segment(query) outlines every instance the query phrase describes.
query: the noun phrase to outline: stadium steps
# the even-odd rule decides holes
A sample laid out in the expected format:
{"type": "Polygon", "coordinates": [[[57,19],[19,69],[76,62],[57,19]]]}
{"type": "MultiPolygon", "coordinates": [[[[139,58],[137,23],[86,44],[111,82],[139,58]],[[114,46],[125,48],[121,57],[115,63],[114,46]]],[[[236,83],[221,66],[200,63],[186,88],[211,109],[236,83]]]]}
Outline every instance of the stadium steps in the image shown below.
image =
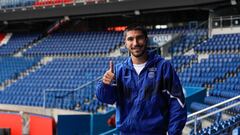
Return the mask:
{"type": "MultiPolygon", "coordinates": [[[[197,53],[195,51],[194,53],[194,48],[191,48],[191,49],[185,52],[184,55],[193,55],[197,53]]],[[[200,44],[205,41],[202,41],[196,44],[200,44]]]]}
{"type": "Polygon", "coordinates": [[[222,114],[222,118],[223,120],[227,120],[234,116],[235,115],[226,114],[228,113],[223,112],[222,114]]]}
{"type": "Polygon", "coordinates": [[[198,63],[200,63],[202,59],[208,59],[209,57],[209,55],[207,54],[198,54],[198,63]]]}
{"type": "Polygon", "coordinates": [[[194,49],[192,49],[184,53],[184,55],[195,55],[194,49]]]}
{"type": "Polygon", "coordinates": [[[114,57],[121,56],[120,47],[125,46],[123,45],[122,45],[118,47],[108,55],[111,57],[114,57]]]}
{"type": "Polygon", "coordinates": [[[3,83],[0,85],[0,90],[4,90],[4,88],[9,86],[14,83],[18,80],[23,78],[31,73],[36,71],[36,70],[41,68],[42,66],[47,64],[48,62],[52,61],[52,58],[50,57],[45,57],[41,59],[37,64],[33,66],[29,69],[28,69],[25,71],[21,73],[20,74],[17,78],[13,79],[7,80],[3,83]]]}
{"type": "Polygon", "coordinates": [[[213,124],[212,123],[212,122],[207,119],[203,119],[205,120],[202,120],[202,127],[205,128],[213,124]]]}
{"type": "MultiPolygon", "coordinates": [[[[189,134],[192,130],[193,128],[194,130],[194,125],[192,124],[190,125],[188,125],[184,127],[183,131],[183,135],[189,135],[189,134]]],[[[209,126],[213,123],[207,119],[203,119],[202,122],[202,128],[204,128],[209,126]]]]}
{"type": "Polygon", "coordinates": [[[190,126],[185,126],[182,133],[184,135],[188,135],[192,129],[190,126]]]}
{"type": "Polygon", "coordinates": [[[34,46],[38,45],[38,43],[42,42],[44,39],[45,38],[47,37],[41,37],[43,38],[39,37],[39,39],[37,39],[28,44],[27,46],[21,49],[12,56],[17,56],[18,57],[22,56],[23,51],[24,52],[28,49],[32,48],[34,46]]]}

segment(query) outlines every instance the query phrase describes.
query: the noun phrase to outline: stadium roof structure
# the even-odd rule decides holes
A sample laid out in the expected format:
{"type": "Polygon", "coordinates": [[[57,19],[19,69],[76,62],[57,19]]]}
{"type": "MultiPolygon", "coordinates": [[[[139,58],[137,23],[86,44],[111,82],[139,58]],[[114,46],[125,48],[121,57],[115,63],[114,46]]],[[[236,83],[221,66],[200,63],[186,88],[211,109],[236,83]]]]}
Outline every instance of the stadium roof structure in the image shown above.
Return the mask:
{"type": "Polygon", "coordinates": [[[10,21],[34,19],[52,18],[56,18],[65,16],[74,17],[76,16],[81,17],[93,17],[110,16],[114,16],[122,14],[129,14],[146,13],[163,12],[183,10],[205,10],[209,11],[220,7],[232,5],[231,4],[230,0],[147,0],[149,1],[143,0],[125,0],[127,1],[114,2],[94,4],[82,4],[76,3],[68,5],[60,6],[37,7],[38,8],[28,7],[23,9],[19,8],[15,9],[0,9],[0,21],[10,21]]]}

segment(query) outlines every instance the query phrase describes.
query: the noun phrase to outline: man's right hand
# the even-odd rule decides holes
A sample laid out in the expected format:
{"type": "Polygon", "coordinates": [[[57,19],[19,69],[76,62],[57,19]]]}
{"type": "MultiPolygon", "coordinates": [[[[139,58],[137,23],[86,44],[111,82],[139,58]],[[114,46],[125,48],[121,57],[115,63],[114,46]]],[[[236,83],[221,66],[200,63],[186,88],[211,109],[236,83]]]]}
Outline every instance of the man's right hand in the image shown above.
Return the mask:
{"type": "Polygon", "coordinates": [[[109,70],[106,71],[102,79],[104,84],[110,85],[112,81],[113,81],[115,76],[114,75],[114,69],[113,62],[111,61],[109,61],[109,70]]]}

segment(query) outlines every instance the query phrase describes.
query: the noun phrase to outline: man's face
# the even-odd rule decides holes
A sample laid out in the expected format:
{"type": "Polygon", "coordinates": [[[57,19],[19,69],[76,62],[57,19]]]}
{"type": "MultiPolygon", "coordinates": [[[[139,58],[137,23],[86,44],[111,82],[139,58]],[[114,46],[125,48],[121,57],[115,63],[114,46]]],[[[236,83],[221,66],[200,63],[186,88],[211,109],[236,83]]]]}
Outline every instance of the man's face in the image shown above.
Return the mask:
{"type": "Polygon", "coordinates": [[[146,50],[147,46],[146,44],[147,40],[143,33],[141,31],[137,30],[131,30],[133,31],[128,31],[126,34],[125,40],[126,46],[131,54],[132,55],[135,57],[140,57],[145,55],[146,50]]]}

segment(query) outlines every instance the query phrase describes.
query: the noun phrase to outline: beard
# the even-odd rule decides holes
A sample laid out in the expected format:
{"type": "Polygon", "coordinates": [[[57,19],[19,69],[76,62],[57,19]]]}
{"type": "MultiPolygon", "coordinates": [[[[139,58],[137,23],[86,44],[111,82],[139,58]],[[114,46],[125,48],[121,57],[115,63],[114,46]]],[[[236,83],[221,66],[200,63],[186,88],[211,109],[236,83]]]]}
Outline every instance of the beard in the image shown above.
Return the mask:
{"type": "Polygon", "coordinates": [[[131,55],[134,55],[132,56],[139,58],[137,57],[141,57],[145,55],[146,51],[146,46],[137,46],[133,48],[132,47],[130,51],[131,55]]]}

